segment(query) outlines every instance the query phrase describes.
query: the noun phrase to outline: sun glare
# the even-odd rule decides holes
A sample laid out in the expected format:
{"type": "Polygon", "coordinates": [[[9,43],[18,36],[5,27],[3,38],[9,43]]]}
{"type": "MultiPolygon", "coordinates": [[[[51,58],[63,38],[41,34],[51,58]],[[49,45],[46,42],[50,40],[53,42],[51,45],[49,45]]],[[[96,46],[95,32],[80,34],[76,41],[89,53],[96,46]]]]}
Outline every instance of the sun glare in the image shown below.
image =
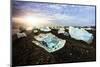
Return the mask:
{"type": "Polygon", "coordinates": [[[39,25],[41,22],[41,18],[37,17],[29,16],[27,16],[23,18],[24,22],[26,22],[28,24],[35,26],[39,25]]]}
{"type": "Polygon", "coordinates": [[[40,27],[44,25],[49,23],[48,18],[44,17],[41,17],[33,15],[32,16],[28,15],[28,16],[15,17],[12,19],[15,21],[19,23],[19,22],[27,25],[28,26],[29,25],[30,26],[34,26],[39,27],[40,25],[40,27]]]}

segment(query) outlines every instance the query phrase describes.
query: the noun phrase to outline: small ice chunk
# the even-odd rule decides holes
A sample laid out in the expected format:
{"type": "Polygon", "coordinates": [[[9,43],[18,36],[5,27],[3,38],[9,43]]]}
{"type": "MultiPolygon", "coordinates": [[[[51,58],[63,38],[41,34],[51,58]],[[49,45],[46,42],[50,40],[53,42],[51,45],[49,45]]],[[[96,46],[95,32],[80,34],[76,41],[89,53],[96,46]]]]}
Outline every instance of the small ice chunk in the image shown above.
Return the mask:
{"type": "Polygon", "coordinates": [[[24,33],[17,33],[17,37],[19,38],[26,37],[28,36],[24,33]]]}
{"type": "Polygon", "coordinates": [[[64,28],[60,28],[58,31],[58,34],[62,34],[61,33],[66,36],[69,36],[69,33],[65,31],[65,29],[64,28]]]}
{"type": "Polygon", "coordinates": [[[69,27],[69,32],[71,37],[77,40],[82,40],[89,44],[91,43],[93,39],[93,35],[84,29],[83,28],[79,29],[80,28],[69,27]]]}
{"type": "Polygon", "coordinates": [[[31,41],[34,43],[39,46],[43,48],[47,51],[50,52],[54,52],[60,49],[64,46],[66,41],[61,39],[50,33],[46,34],[41,34],[37,36],[33,37],[38,41],[31,41]]]}
{"type": "Polygon", "coordinates": [[[39,31],[37,30],[33,30],[34,33],[37,33],[39,31]]]}
{"type": "Polygon", "coordinates": [[[63,33],[65,36],[69,36],[69,34],[70,33],[67,32],[63,33]]]}
{"type": "Polygon", "coordinates": [[[65,29],[63,28],[61,28],[58,30],[58,34],[63,33],[65,33],[65,29]]]}
{"type": "Polygon", "coordinates": [[[48,27],[43,27],[39,30],[46,32],[48,32],[52,30],[48,27]]]}

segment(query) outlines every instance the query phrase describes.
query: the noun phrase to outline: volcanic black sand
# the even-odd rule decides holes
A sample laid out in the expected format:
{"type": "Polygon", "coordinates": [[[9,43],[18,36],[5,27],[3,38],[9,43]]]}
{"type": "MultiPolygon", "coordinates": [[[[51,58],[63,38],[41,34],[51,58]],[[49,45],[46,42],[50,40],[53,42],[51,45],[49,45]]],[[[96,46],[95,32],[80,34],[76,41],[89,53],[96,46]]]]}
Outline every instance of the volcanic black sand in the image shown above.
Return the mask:
{"type": "Polygon", "coordinates": [[[86,42],[76,40],[70,37],[71,36],[67,37],[62,34],[57,34],[57,30],[53,29],[52,30],[50,33],[51,33],[62,39],[66,39],[66,41],[65,46],[61,49],[57,51],[52,53],[48,53],[47,51],[32,43],[33,39],[34,41],[34,36],[39,34],[40,33],[45,33],[43,32],[38,32],[38,34],[31,33],[27,35],[29,36],[18,39],[14,39],[14,37],[11,39],[13,40],[12,43],[12,65],[15,66],[31,65],[47,64],[63,63],[81,62],[91,61],[95,61],[96,59],[96,32],[94,31],[87,31],[93,34],[94,38],[92,43],[90,44],[84,43],[86,42]]]}

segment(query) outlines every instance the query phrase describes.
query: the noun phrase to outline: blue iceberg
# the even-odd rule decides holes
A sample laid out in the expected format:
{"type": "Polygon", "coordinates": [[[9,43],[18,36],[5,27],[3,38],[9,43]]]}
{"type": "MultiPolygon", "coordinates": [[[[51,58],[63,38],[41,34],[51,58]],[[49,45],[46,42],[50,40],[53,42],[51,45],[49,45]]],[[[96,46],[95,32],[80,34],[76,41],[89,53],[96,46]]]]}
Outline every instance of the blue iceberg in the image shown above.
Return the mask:
{"type": "Polygon", "coordinates": [[[83,28],[79,29],[80,28],[69,27],[69,33],[71,37],[77,40],[82,40],[89,44],[91,43],[93,39],[93,35],[84,29],[83,28]]]}

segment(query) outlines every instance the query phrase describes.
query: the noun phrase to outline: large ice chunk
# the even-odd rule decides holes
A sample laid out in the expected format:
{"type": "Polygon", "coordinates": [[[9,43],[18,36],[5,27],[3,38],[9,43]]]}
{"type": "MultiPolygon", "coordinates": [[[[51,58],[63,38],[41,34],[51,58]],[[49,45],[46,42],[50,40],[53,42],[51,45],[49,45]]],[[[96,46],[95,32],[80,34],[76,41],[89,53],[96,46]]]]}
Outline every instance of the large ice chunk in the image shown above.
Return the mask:
{"type": "Polygon", "coordinates": [[[64,46],[66,41],[61,39],[50,33],[46,34],[41,34],[37,36],[33,37],[38,41],[31,41],[34,43],[39,46],[43,48],[47,51],[50,52],[54,52],[60,49],[64,46]]]}
{"type": "Polygon", "coordinates": [[[89,45],[91,43],[93,39],[93,35],[87,31],[82,28],[81,29],[72,27],[69,27],[69,32],[71,37],[77,40],[82,40],[88,43],[89,45]]]}

